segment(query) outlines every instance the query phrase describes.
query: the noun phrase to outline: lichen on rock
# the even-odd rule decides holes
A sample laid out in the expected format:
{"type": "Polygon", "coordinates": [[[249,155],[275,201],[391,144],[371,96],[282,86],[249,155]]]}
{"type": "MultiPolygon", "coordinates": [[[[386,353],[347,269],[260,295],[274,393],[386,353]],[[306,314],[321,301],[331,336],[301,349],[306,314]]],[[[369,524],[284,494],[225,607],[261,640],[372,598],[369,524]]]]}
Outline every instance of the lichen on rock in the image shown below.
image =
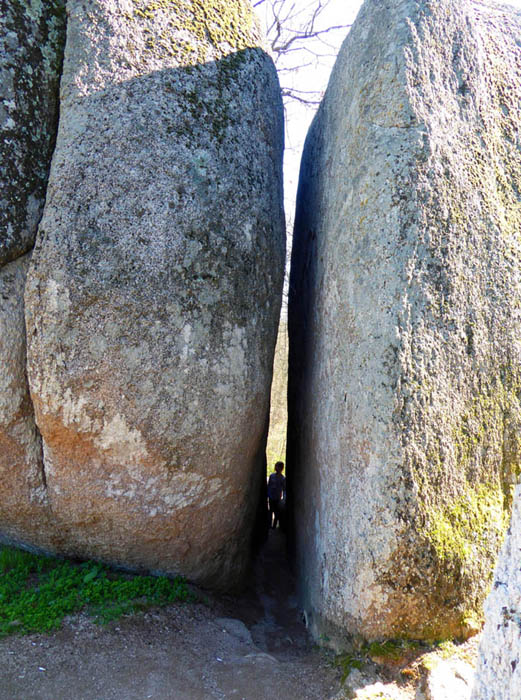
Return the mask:
{"type": "Polygon", "coordinates": [[[229,2],[222,0],[132,0],[132,10],[126,14],[130,20],[140,24],[140,28],[146,35],[145,46],[147,51],[152,52],[163,58],[170,56],[174,58],[182,65],[193,65],[210,60],[216,60],[245,49],[257,47],[262,38],[253,9],[248,2],[229,2]],[[161,31],[157,29],[158,18],[161,23],[161,31]]]}
{"type": "Polygon", "coordinates": [[[516,136],[521,125],[520,14],[489,2],[366,0],[339,56],[324,99],[309,134],[302,163],[290,289],[290,412],[288,468],[293,467],[297,489],[297,547],[304,601],[314,633],[342,643],[343,635],[360,634],[366,637],[427,638],[464,637],[476,631],[493,566],[507,524],[512,488],[520,463],[521,394],[519,196],[521,189],[521,157],[516,136]]]}
{"type": "Polygon", "coordinates": [[[29,250],[34,243],[37,228],[43,209],[46,186],[57,127],[59,82],[65,35],[65,0],[0,0],[0,162],[2,166],[2,175],[0,179],[0,265],[15,259],[29,250]]]}

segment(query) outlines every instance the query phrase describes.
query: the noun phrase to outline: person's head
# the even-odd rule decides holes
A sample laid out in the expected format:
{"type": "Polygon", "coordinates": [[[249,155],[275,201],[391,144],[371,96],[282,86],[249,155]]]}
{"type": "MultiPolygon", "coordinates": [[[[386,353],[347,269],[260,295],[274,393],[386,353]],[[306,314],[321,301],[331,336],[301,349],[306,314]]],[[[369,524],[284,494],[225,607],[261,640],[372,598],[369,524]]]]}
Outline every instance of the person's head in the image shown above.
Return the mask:
{"type": "Polygon", "coordinates": [[[278,461],[275,465],[275,469],[276,473],[281,474],[284,468],[284,463],[280,461],[278,461]]]}

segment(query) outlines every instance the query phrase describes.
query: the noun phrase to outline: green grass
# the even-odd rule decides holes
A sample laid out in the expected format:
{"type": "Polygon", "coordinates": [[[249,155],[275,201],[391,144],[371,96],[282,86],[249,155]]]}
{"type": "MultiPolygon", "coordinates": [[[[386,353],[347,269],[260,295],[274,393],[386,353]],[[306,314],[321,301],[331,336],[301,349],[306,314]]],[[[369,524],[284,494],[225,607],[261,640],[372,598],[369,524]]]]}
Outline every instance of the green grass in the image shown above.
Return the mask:
{"type": "Polygon", "coordinates": [[[0,638],[13,633],[48,632],[59,628],[66,615],[85,610],[99,623],[106,623],[122,616],[154,606],[161,606],[177,601],[193,602],[196,598],[181,577],[174,578],[133,575],[114,571],[99,563],[89,562],[78,564],[54,558],[37,555],[13,548],[0,546],[0,638]]]}

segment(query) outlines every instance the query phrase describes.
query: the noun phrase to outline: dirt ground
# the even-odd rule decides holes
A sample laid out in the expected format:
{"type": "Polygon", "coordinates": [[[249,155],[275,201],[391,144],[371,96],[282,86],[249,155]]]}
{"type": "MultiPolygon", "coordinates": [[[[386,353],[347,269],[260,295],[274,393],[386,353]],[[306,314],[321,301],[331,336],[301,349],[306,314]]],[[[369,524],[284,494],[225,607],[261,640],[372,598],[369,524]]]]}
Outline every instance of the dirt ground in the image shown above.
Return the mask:
{"type": "MultiPolygon", "coordinates": [[[[355,696],[341,681],[341,671],[330,654],[312,646],[298,612],[293,583],[284,558],[285,541],[282,532],[274,530],[258,559],[250,587],[241,597],[210,597],[207,604],[175,605],[124,618],[107,626],[99,626],[82,614],[67,619],[61,630],[49,635],[14,636],[0,640],[0,700],[209,700],[214,698],[236,700],[267,700],[274,697],[289,700],[339,700],[355,696]]],[[[367,683],[384,682],[385,694],[366,697],[388,697],[406,700],[416,697],[415,687],[390,682],[388,669],[375,667],[369,674],[367,683]]]]}

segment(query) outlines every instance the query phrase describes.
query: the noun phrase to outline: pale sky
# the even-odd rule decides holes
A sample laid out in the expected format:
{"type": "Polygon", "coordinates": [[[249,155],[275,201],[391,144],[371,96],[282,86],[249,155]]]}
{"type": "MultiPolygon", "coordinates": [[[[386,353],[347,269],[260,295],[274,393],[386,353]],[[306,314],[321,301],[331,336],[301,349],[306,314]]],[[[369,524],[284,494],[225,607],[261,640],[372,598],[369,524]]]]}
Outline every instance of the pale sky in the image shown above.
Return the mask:
{"type": "MultiPolygon", "coordinates": [[[[287,121],[286,130],[285,177],[285,192],[286,208],[289,220],[293,213],[301,151],[306,134],[316,108],[306,108],[296,104],[288,105],[286,116],[287,121]]],[[[348,28],[327,36],[328,40],[332,45],[330,57],[322,58],[318,64],[310,54],[307,58],[297,57],[300,61],[304,60],[310,64],[295,72],[281,76],[283,81],[288,75],[293,80],[294,87],[304,90],[315,89],[321,91],[325,90],[334,61],[343,40],[347,34],[348,28]]],[[[321,26],[352,24],[362,3],[362,0],[331,0],[324,14],[321,26]]],[[[313,0],[292,0],[298,7],[303,9],[313,7],[313,0]]],[[[521,0],[510,0],[504,3],[498,0],[498,4],[507,4],[521,9],[521,0]]]]}
{"type": "MultiPolygon", "coordinates": [[[[295,103],[288,105],[286,112],[287,127],[286,132],[285,175],[285,197],[287,214],[291,219],[294,207],[302,147],[310,124],[316,108],[307,108],[295,103]]],[[[313,60],[311,54],[305,58],[310,64],[304,68],[290,75],[293,81],[294,86],[302,90],[315,89],[321,91],[325,90],[336,55],[349,30],[345,28],[325,37],[331,47],[331,56],[321,58],[319,62],[313,60]]],[[[355,19],[362,2],[361,0],[331,0],[324,13],[320,26],[324,28],[333,25],[351,25],[355,19]]],[[[296,0],[297,5],[310,6],[309,0],[296,0]]],[[[323,52],[322,45],[317,48],[323,52]]]]}

